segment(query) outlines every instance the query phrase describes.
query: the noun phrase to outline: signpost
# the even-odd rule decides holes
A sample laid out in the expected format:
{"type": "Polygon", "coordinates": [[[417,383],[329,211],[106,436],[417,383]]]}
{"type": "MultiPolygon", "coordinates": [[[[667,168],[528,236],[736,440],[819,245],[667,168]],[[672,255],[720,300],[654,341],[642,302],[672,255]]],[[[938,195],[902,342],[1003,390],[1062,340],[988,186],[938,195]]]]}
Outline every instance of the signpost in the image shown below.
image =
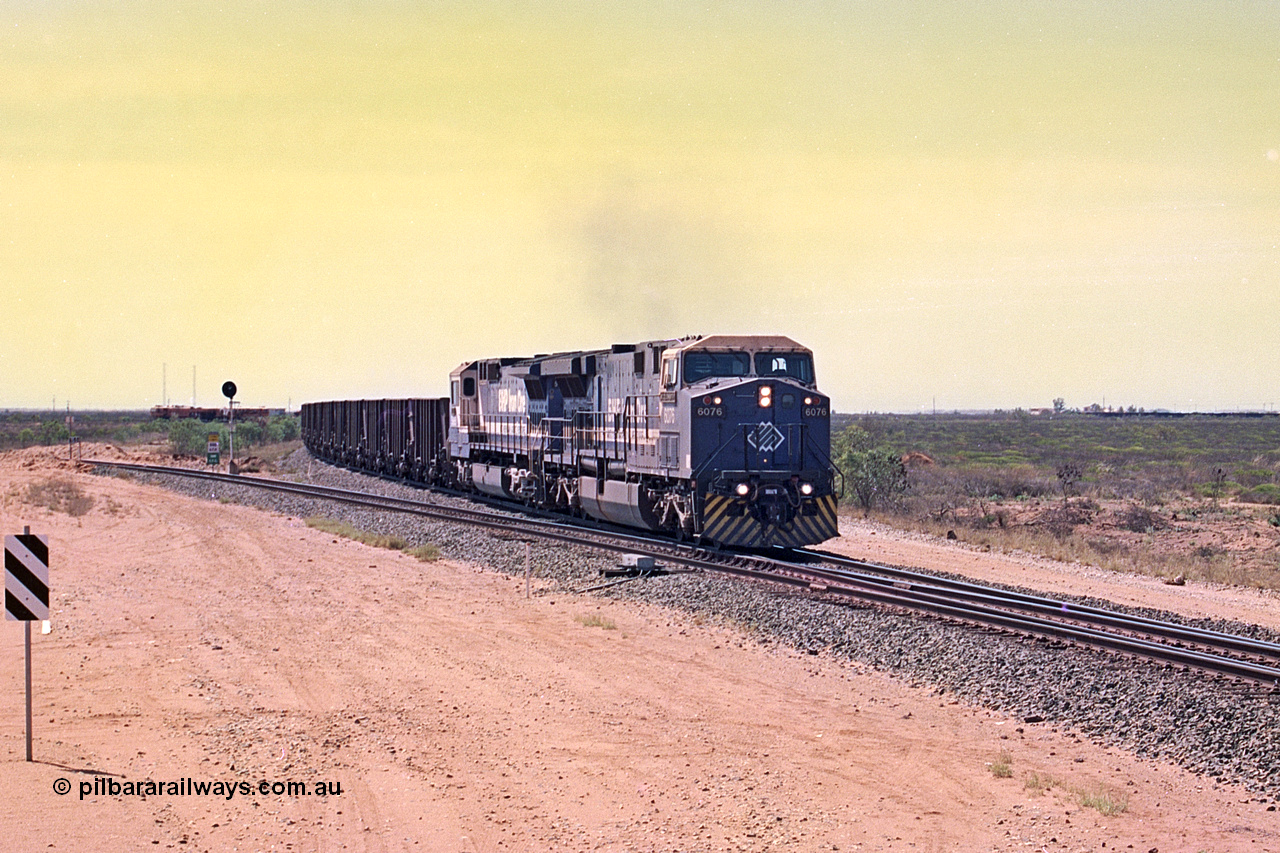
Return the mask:
{"type": "Polygon", "coordinates": [[[220,462],[220,447],[219,434],[211,432],[207,434],[207,454],[206,461],[209,466],[217,466],[220,462]]]}
{"type": "Polygon", "coordinates": [[[5,587],[5,620],[24,622],[25,636],[26,738],[26,761],[32,762],[32,678],[31,625],[32,621],[44,621],[49,619],[49,563],[47,535],[30,535],[30,527],[25,527],[22,535],[6,535],[4,545],[5,587]]]}

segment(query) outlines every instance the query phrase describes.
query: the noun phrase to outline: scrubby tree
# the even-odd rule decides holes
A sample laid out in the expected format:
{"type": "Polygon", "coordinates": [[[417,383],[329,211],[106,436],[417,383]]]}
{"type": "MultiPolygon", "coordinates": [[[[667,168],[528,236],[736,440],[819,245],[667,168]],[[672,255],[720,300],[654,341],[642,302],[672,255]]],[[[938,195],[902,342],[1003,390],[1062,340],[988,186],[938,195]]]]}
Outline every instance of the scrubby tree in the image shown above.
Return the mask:
{"type": "Polygon", "coordinates": [[[272,417],[267,426],[267,441],[274,443],[296,440],[300,434],[299,419],[293,415],[286,414],[272,417]]]}
{"type": "Polygon", "coordinates": [[[168,436],[172,451],[174,455],[184,455],[203,456],[207,448],[207,435],[212,432],[221,432],[219,428],[204,422],[194,419],[180,419],[169,422],[168,431],[168,436]]]}
{"type": "Polygon", "coordinates": [[[70,434],[67,426],[61,420],[45,421],[40,427],[41,443],[45,445],[50,445],[59,444],[68,440],[70,434]]]}
{"type": "Polygon", "coordinates": [[[867,514],[878,504],[891,500],[905,492],[907,485],[907,472],[900,453],[884,445],[878,445],[867,431],[856,425],[851,425],[834,438],[833,458],[845,477],[846,499],[855,500],[867,514]]]}
{"type": "Polygon", "coordinates": [[[238,448],[245,450],[251,447],[262,443],[265,429],[262,423],[250,419],[236,423],[236,443],[238,448]]]}
{"type": "Polygon", "coordinates": [[[1083,473],[1075,462],[1069,461],[1061,464],[1057,467],[1056,472],[1064,498],[1064,504],[1068,501],[1071,493],[1082,479],[1083,473]]]}

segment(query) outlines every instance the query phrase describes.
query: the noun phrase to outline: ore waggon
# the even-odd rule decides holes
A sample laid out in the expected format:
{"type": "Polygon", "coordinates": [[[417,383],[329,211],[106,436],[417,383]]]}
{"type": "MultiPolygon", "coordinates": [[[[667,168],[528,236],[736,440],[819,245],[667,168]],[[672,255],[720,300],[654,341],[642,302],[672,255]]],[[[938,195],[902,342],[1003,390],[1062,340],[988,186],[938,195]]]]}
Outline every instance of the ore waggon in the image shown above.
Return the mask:
{"type": "Polygon", "coordinates": [[[837,536],[836,508],[839,474],[830,457],[830,401],[817,388],[812,351],[783,336],[713,336],[613,345],[610,349],[464,362],[450,374],[450,397],[437,399],[334,401],[303,405],[301,435],[314,455],[350,467],[424,484],[449,486],[577,515],[735,547],[801,547],[837,536]]]}

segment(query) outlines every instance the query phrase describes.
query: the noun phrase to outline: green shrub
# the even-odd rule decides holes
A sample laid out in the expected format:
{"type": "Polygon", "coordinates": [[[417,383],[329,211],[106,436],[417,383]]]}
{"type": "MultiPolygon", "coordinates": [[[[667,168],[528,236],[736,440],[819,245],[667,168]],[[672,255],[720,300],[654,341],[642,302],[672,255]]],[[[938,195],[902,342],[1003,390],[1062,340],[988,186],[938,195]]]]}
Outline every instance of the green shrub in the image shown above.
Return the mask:
{"type": "Polygon", "coordinates": [[[854,424],[836,436],[833,449],[833,458],[845,477],[846,499],[855,500],[867,513],[879,503],[890,501],[907,490],[907,472],[900,453],[882,445],[876,447],[869,433],[854,424]]]}
{"type": "Polygon", "coordinates": [[[60,420],[44,422],[40,428],[40,440],[42,444],[47,445],[59,444],[67,441],[70,434],[66,425],[60,420]]]}
{"type": "Polygon", "coordinates": [[[226,436],[222,427],[207,423],[194,419],[181,419],[170,422],[168,428],[168,437],[173,455],[204,456],[207,450],[207,436],[212,433],[218,433],[224,453],[226,449],[226,436]]]}
{"type": "Polygon", "coordinates": [[[439,548],[435,544],[428,543],[423,545],[407,549],[405,552],[423,562],[433,562],[441,559],[442,555],[439,548]]]}
{"type": "Polygon", "coordinates": [[[1280,487],[1274,484],[1266,483],[1240,493],[1240,499],[1245,502],[1276,505],[1280,503],[1280,487]]]}
{"type": "Polygon", "coordinates": [[[246,450],[255,445],[262,443],[265,432],[265,428],[262,423],[250,420],[235,423],[235,439],[237,448],[246,450]]]}
{"type": "Polygon", "coordinates": [[[266,441],[273,443],[277,443],[295,440],[300,437],[300,428],[298,416],[290,415],[279,415],[270,419],[266,428],[266,441]]]}

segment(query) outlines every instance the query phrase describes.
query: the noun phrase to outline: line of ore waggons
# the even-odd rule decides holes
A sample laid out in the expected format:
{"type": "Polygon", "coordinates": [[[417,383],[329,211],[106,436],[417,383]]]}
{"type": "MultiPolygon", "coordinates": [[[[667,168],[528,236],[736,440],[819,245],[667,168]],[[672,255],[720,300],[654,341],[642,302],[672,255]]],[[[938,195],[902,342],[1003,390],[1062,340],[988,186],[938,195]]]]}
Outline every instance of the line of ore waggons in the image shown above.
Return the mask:
{"type": "Polygon", "coordinates": [[[830,457],[830,400],[817,389],[812,351],[783,336],[711,336],[613,345],[610,349],[464,362],[450,374],[450,397],[318,402],[302,406],[302,433],[311,454],[334,463],[423,484],[468,490],[537,507],[731,547],[802,547],[836,537],[837,470],[830,457]]]}

